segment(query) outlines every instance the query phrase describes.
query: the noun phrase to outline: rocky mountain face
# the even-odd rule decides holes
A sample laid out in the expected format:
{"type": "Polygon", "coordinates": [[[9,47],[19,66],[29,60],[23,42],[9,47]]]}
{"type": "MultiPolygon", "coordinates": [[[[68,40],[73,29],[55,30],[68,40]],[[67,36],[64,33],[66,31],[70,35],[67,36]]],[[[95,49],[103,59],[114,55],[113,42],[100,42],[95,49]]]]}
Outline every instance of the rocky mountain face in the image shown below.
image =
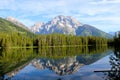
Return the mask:
{"type": "Polygon", "coordinates": [[[38,26],[40,25],[36,26],[34,26],[36,25],[32,26],[31,30],[33,31],[33,27],[34,28],[38,27],[36,28],[38,29],[34,30],[35,33],[40,34],[49,34],[54,33],[69,34],[76,35],[76,28],[77,30],[78,26],[82,26],[82,24],[74,18],[69,16],[63,16],[61,15],[54,18],[54,19],[45,24],[38,26]]]}
{"type": "Polygon", "coordinates": [[[41,22],[39,22],[35,23],[31,28],[31,31],[35,33],[41,31],[39,30],[43,27],[41,26],[45,24],[41,22]]]}
{"type": "Polygon", "coordinates": [[[92,26],[85,24],[83,24],[78,21],[74,18],[70,16],[65,16],[61,15],[56,17],[55,18],[47,23],[44,23],[46,24],[40,22],[38,23],[37,23],[31,27],[31,29],[34,33],[41,34],[49,34],[53,33],[68,34],[80,36],[94,36],[107,37],[111,37],[111,35],[109,35],[109,34],[102,31],[92,26]]]}
{"type": "Polygon", "coordinates": [[[11,16],[9,16],[5,19],[7,20],[18,26],[23,28],[29,31],[31,31],[28,27],[23,24],[16,19],[11,16]]]}

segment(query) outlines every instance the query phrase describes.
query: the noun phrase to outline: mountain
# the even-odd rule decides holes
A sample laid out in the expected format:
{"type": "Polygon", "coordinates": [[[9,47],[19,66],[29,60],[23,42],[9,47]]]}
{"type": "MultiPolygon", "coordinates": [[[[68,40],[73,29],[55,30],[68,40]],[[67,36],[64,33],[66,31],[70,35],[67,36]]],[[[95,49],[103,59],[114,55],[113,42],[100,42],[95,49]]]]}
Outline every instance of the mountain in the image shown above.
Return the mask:
{"type": "Polygon", "coordinates": [[[56,33],[71,34],[76,35],[76,34],[75,30],[79,27],[77,26],[82,26],[82,24],[78,21],[72,17],[68,16],[64,16],[60,15],[60,16],[55,17],[53,20],[48,22],[48,23],[40,25],[40,26],[32,26],[31,30],[33,31],[32,29],[35,27],[37,27],[39,30],[34,31],[35,33],[40,34],[45,34],[56,33]]]}
{"type": "Polygon", "coordinates": [[[11,16],[9,16],[5,19],[7,20],[18,26],[23,28],[29,31],[31,31],[28,27],[23,24],[16,19],[11,16]]]}
{"type": "Polygon", "coordinates": [[[83,36],[95,36],[104,37],[108,37],[109,38],[113,36],[109,34],[104,32],[105,31],[102,31],[90,25],[86,24],[82,25],[84,26],[79,26],[77,30],[76,31],[76,35],[83,36]]]}
{"type": "Polygon", "coordinates": [[[40,32],[38,31],[42,28],[40,27],[45,23],[39,22],[35,23],[31,28],[31,31],[35,33],[36,32],[40,32]]]}
{"type": "Polygon", "coordinates": [[[35,34],[30,31],[22,27],[17,25],[12,22],[7,20],[0,17],[0,32],[4,32],[11,33],[15,32],[18,33],[30,35],[32,35],[35,34]]]}
{"type": "Polygon", "coordinates": [[[31,29],[34,33],[41,34],[49,34],[53,33],[68,34],[80,36],[96,36],[107,37],[111,37],[111,35],[100,30],[90,25],[84,24],[81,23],[74,18],[70,16],[65,16],[61,15],[54,18],[54,19],[46,23],[37,23],[31,27],[31,29]]]}

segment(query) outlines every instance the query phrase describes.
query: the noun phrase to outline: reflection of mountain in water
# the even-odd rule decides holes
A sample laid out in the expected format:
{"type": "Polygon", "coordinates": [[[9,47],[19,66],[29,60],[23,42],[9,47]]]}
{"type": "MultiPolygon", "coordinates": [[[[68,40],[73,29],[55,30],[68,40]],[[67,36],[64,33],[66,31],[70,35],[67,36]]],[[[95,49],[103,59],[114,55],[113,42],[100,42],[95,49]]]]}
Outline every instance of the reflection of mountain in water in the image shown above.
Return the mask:
{"type": "Polygon", "coordinates": [[[25,63],[25,64],[17,68],[10,72],[5,75],[9,76],[7,77],[6,78],[5,80],[7,80],[8,77],[9,79],[12,80],[10,78],[16,75],[17,73],[18,75],[18,72],[26,66],[29,64],[27,63],[25,63]]]}
{"type": "Polygon", "coordinates": [[[65,59],[60,59],[56,60],[52,59],[48,59],[44,58],[36,59],[31,62],[32,66],[33,66],[40,70],[43,69],[47,68],[55,72],[56,74],[61,75],[68,75],[69,73],[69,75],[74,73],[78,71],[80,68],[81,67],[84,65],[88,65],[93,63],[98,60],[104,56],[106,55],[104,54],[100,53],[102,54],[88,54],[84,55],[84,53],[82,56],[82,54],[78,56],[63,58],[65,59]]]}
{"type": "Polygon", "coordinates": [[[68,58],[56,60],[48,59],[36,59],[32,61],[32,65],[37,68],[39,69],[43,69],[47,68],[54,71],[56,74],[63,75],[71,74],[75,72],[82,66],[84,65],[82,63],[78,63],[80,62],[76,60],[76,57],[72,57],[71,59],[70,57],[68,58]]]}

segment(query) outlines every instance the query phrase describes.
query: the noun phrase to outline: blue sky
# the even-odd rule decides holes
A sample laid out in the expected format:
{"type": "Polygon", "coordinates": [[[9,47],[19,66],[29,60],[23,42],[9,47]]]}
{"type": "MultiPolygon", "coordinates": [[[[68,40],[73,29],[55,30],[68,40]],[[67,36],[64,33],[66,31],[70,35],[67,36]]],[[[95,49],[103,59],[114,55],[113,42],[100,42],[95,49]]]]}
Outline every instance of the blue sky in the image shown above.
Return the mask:
{"type": "Polygon", "coordinates": [[[51,20],[55,17],[59,15],[72,16],[78,20],[82,23],[85,24],[89,24],[95,26],[95,27],[104,31],[107,32],[119,31],[120,29],[120,0],[0,0],[0,17],[6,18],[8,16],[12,16],[21,22],[28,26],[32,26],[34,23],[39,22],[47,22],[51,20]]]}

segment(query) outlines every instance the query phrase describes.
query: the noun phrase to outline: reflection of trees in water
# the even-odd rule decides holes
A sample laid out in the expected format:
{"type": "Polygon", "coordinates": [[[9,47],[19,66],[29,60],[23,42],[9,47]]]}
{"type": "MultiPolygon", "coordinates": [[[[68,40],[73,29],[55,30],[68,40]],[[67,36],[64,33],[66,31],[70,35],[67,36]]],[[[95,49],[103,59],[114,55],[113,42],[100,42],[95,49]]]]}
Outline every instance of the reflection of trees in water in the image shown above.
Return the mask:
{"type": "Polygon", "coordinates": [[[6,75],[13,76],[13,74],[15,74],[20,70],[22,69],[24,64],[28,62],[35,57],[35,54],[33,54],[33,49],[24,49],[26,48],[20,49],[8,49],[4,48],[6,49],[1,49],[0,52],[1,50],[0,55],[0,80],[4,79],[5,76],[3,75],[7,73],[9,74],[6,75]],[[12,74],[10,74],[7,72],[12,72],[12,74]]]}
{"type": "Polygon", "coordinates": [[[117,48],[117,51],[115,48],[114,55],[112,55],[109,57],[110,61],[109,60],[111,67],[112,65],[111,70],[104,71],[100,71],[100,72],[104,72],[105,78],[104,76],[105,80],[120,80],[120,49],[119,52],[117,48]]]}
{"type": "MultiPolygon", "coordinates": [[[[27,62],[28,62],[33,59],[36,58],[44,57],[54,59],[54,60],[58,59],[62,59],[69,56],[75,56],[81,54],[90,54],[103,53],[101,52],[106,51],[107,47],[105,47],[107,46],[103,47],[98,46],[100,47],[92,46],[94,47],[83,46],[85,47],[79,46],[80,47],[76,46],[78,47],[57,47],[59,48],[53,47],[41,47],[36,50],[34,49],[24,49],[26,48],[18,49],[6,49],[6,48],[2,50],[0,50],[0,79],[1,80],[1,78],[4,78],[4,75],[9,72],[12,72],[9,74],[12,74],[15,69],[23,65],[27,62]]],[[[18,72],[19,72],[19,70],[15,71],[18,72]]],[[[19,69],[21,69],[20,67],[19,69]]]]}
{"type": "Polygon", "coordinates": [[[47,48],[42,47],[38,48],[38,51],[37,52],[43,56],[41,57],[54,58],[54,59],[57,58],[55,59],[62,58],[69,56],[75,56],[81,54],[91,54],[102,53],[106,51],[107,50],[107,46],[78,46],[76,47],[45,47],[47,48]]]}
{"type": "Polygon", "coordinates": [[[112,80],[119,80],[120,78],[120,51],[116,50],[114,52],[114,56],[111,55],[110,58],[110,64],[112,65],[111,70],[108,74],[109,78],[107,79],[112,80]]]}

